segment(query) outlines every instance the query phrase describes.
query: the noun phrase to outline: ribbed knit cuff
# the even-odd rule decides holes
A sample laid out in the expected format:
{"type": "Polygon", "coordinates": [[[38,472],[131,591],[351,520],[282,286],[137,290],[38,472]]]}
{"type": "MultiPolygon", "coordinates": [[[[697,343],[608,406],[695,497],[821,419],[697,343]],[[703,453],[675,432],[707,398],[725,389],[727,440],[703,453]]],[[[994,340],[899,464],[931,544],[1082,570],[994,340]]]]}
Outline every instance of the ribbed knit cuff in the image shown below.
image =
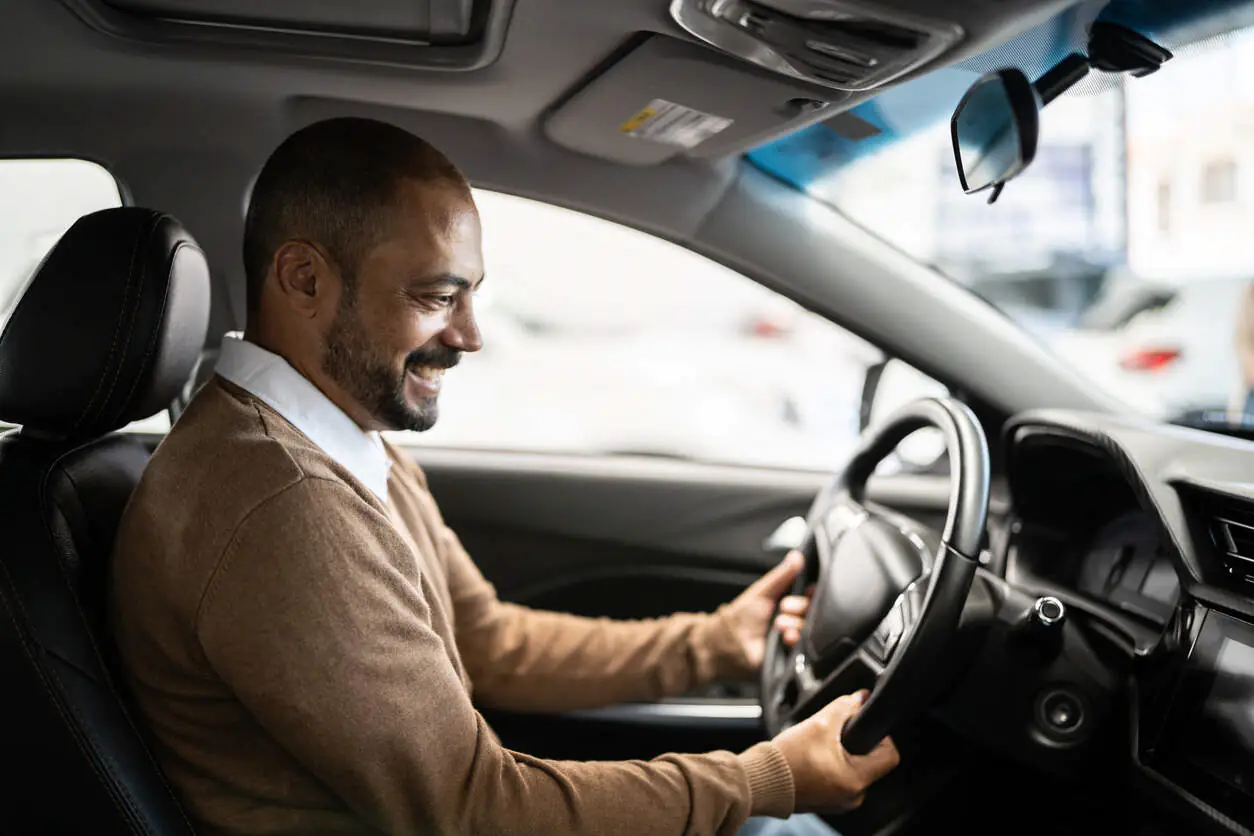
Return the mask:
{"type": "Polygon", "coordinates": [[[786,760],[774,743],[768,741],[755,745],[738,756],[747,776],[751,795],[750,816],[767,816],[786,818],[793,814],[795,805],[793,776],[786,760]]]}

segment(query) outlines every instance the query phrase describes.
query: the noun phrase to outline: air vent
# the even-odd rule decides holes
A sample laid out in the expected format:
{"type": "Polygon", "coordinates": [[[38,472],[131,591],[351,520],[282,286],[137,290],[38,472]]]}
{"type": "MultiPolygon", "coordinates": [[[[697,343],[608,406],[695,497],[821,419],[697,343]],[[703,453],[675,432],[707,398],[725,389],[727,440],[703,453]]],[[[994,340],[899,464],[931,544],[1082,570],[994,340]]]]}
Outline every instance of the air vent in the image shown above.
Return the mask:
{"type": "Polygon", "coordinates": [[[1247,589],[1254,587],[1254,505],[1232,497],[1207,492],[1196,494],[1206,518],[1207,534],[1227,573],[1235,583],[1247,589]]]}
{"type": "Polygon", "coordinates": [[[951,22],[922,18],[847,0],[674,0],[670,13],[683,28],[721,50],[774,71],[848,92],[872,90],[938,57],[961,39],[963,30],[951,22]]]}

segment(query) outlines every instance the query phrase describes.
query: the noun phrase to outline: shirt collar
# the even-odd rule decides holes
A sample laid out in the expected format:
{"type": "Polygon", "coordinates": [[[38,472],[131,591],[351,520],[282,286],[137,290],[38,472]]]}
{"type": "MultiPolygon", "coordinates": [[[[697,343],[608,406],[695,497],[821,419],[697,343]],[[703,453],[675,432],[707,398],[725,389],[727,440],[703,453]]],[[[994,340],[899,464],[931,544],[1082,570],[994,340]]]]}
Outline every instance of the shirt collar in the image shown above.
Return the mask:
{"type": "Polygon", "coordinates": [[[365,485],[386,504],[388,500],[388,474],[391,462],[378,433],[364,431],[311,382],[278,355],[232,334],[224,336],[215,372],[265,402],[365,485]]]}

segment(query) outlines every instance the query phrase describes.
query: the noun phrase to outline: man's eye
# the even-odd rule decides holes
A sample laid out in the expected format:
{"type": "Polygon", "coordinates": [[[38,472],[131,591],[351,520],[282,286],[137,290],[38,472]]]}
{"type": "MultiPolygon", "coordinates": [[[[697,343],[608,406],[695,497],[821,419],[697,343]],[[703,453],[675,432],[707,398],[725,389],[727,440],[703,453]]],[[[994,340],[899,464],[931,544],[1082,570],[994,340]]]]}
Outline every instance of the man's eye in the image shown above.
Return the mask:
{"type": "Polygon", "coordinates": [[[436,295],[427,297],[429,302],[436,307],[446,307],[450,305],[454,302],[456,297],[453,295],[446,294],[442,295],[436,295]]]}

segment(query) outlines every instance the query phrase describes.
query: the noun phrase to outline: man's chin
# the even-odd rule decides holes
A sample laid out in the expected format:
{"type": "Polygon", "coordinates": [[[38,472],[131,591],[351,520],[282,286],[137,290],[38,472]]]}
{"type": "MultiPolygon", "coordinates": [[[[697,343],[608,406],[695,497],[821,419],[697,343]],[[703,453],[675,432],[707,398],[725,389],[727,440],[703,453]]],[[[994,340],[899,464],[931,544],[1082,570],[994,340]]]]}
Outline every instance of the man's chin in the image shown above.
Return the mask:
{"type": "Polygon", "coordinates": [[[379,404],[374,413],[376,420],[385,427],[393,431],[402,431],[425,432],[435,425],[438,414],[438,408],[434,398],[425,399],[417,405],[404,398],[396,398],[379,404]]]}
{"type": "Polygon", "coordinates": [[[436,424],[438,417],[438,404],[436,398],[425,399],[417,406],[411,403],[406,403],[407,420],[404,428],[415,432],[424,432],[430,429],[436,424]]]}

